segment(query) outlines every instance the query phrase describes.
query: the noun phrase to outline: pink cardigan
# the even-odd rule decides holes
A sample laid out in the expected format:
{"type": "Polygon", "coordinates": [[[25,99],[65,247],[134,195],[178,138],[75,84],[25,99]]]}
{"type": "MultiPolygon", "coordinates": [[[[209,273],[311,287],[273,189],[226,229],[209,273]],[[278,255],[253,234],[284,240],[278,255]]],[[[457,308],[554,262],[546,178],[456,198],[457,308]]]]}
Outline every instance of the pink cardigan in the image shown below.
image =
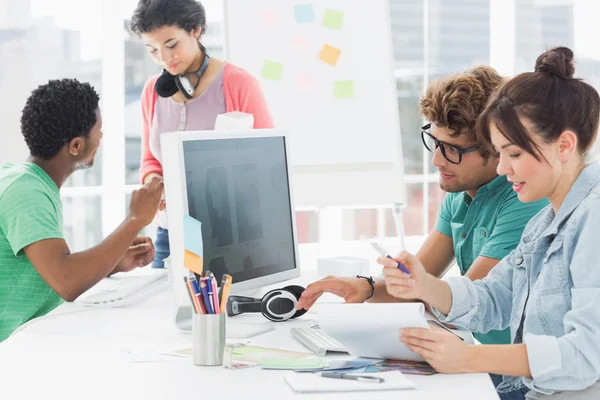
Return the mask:
{"type": "MultiPolygon", "coordinates": [[[[274,124],[258,80],[245,70],[228,63],[224,66],[223,77],[223,86],[227,112],[239,111],[254,115],[254,129],[274,128],[274,124]]],[[[162,175],[162,165],[151,153],[149,145],[150,132],[157,98],[157,94],[154,88],[156,81],[160,75],[156,75],[150,78],[146,83],[143,90],[141,100],[143,122],[142,139],[142,155],[140,171],[140,176],[142,183],[146,175],[154,172],[162,175]]]]}

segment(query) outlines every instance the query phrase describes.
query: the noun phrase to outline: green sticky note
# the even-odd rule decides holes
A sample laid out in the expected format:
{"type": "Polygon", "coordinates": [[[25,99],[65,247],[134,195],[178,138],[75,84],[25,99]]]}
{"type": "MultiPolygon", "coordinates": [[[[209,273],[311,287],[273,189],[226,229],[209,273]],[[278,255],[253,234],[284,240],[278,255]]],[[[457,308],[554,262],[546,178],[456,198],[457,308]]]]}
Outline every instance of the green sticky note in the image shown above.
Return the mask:
{"type": "Polygon", "coordinates": [[[281,80],[283,72],[283,65],[282,63],[266,60],[265,61],[261,72],[261,76],[267,79],[277,81],[281,80]]]}
{"type": "Polygon", "coordinates": [[[245,355],[264,352],[265,350],[261,348],[259,348],[248,346],[243,346],[241,347],[237,347],[232,350],[232,354],[237,355],[245,355]]]}
{"type": "Polygon", "coordinates": [[[344,13],[339,11],[335,11],[328,8],[325,12],[323,20],[323,26],[333,29],[340,30],[342,29],[344,18],[344,13]]]}
{"type": "Polygon", "coordinates": [[[289,370],[298,369],[321,369],[328,365],[327,364],[326,361],[320,359],[306,358],[288,358],[274,357],[272,358],[265,358],[260,360],[259,363],[262,368],[269,369],[291,369],[289,370]]]}
{"type": "Polygon", "coordinates": [[[334,91],[335,97],[339,99],[343,99],[354,98],[355,94],[353,81],[350,80],[346,81],[336,81],[334,84],[334,91]]]}

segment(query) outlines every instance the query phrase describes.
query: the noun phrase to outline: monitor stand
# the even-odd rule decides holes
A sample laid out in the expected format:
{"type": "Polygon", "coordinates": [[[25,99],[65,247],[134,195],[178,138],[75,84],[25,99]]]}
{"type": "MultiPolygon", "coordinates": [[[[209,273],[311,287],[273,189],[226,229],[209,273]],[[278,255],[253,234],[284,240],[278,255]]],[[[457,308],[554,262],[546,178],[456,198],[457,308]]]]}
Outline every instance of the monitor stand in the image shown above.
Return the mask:
{"type": "MultiPolygon", "coordinates": [[[[247,323],[232,321],[232,318],[227,318],[226,325],[226,337],[230,339],[239,339],[248,338],[275,330],[275,327],[273,323],[247,323]]],[[[175,315],[175,324],[179,332],[185,334],[192,334],[192,318],[193,314],[191,306],[178,306],[175,315]]]]}

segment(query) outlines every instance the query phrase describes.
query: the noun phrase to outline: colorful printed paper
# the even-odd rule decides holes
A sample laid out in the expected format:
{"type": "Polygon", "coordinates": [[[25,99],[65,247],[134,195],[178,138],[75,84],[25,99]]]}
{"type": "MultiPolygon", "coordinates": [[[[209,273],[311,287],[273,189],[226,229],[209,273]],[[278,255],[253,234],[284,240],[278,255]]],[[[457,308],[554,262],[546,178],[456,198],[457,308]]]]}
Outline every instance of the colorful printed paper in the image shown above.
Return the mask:
{"type": "Polygon", "coordinates": [[[345,99],[354,98],[355,94],[354,85],[353,81],[348,80],[346,81],[336,81],[334,84],[334,94],[336,98],[341,99],[345,99]]]}
{"type": "Polygon", "coordinates": [[[323,26],[328,28],[337,30],[341,30],[343,25],[344,19],[344,13],[339,11],[335,11],[328,8],[325,12],[323,20],[323,26]]]}
{"type": "Polygon", "coordinates": [[[301,23],[315,22],[315,15],[314,8],[312,4],[302,4],[294,6],[294,11],[296,22],[301,23]]]}
{"type": "Polygon", "coordinates": [[[261,72],[261,76],[265,78],[270,80],[277,81],[281,80],[283,73],[283,65],[282,63],[266,60],[265,61],[261,72]]]}
{"type": "Polygon", "coordinates": [[[324,62],[333,66],[336,66],[341,56],[341,50],[334,47],[326,44],[321,51],[319,55],[319,59],[324,62]]]}

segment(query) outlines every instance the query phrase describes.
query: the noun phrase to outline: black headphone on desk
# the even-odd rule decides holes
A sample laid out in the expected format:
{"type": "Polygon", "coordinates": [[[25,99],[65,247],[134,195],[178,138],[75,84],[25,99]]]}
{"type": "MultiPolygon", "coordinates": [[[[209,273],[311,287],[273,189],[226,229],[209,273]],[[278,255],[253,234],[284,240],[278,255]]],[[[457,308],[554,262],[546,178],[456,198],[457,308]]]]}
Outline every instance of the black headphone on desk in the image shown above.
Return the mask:
{"type": "Polygon", "coordinates": [[[305,289],[300,286],[293,285],[278,289],[272,290],[266,293],[261,299],[249,297],[231,295],[228,299],[226,309],[228,317],[239,315],[245,313],[262,313],[264,317],[272,321],[277,322],[285,321],[305,314],[307,310],[296,310],[296,305],[302,293],[305,289]]]}

